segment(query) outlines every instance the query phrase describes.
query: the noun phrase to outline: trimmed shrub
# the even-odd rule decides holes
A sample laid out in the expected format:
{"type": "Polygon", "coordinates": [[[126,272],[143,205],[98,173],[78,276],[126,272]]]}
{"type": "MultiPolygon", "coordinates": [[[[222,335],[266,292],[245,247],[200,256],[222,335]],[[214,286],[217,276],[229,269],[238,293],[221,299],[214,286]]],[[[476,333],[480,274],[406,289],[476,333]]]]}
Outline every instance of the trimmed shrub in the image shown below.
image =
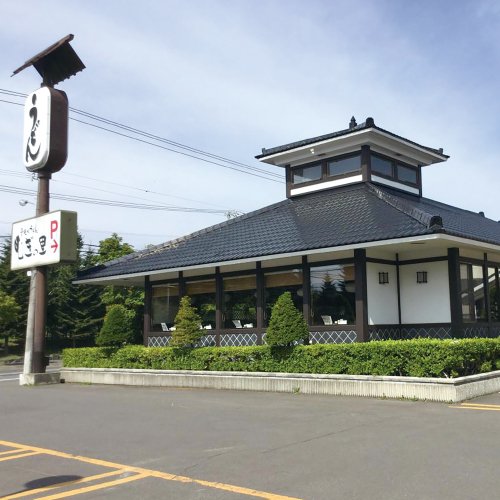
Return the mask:
{"type": "Polygon", "coordinates": [[[265,339],[266,343],[271,346],[289,346],[302,341],[307,342],[309,333],[307,325],[302,315],[295,306],[290,292],[284,292],[277,300],[272,309],[271,316],[265,339]]]}
{"type": "Polygon", "coordinates": [[[173,349],[169,347],[151,348],[140,346],[127,346],[120,349],[112,348],[92,348],[64,349],[63,362],[65,367],[126,368],[185,370],[240,371],[328,374],[337,374],[434,377],[458,377],[500,369],[500,339],[477,339],[449,340],[417,339],[405,341],[384,341],[364,343],[299,345],[279,348],[268,346],[228,347],[210,347],[188,350],[173,349]]]}
{"type": "Polygon", "coordinates": [[[134,332],[132,326],[133,319],[129,310],[127,310],[122,304],[113,304],[108,310],[105,316],[102,328],[96,338],[96,344],[99,346],[121,346],[134,340],[134,332]]]}
{"type": "Polygon", "coordinates": [[[175,329],[172,333],[170,344],[172,347],[185,348],[194,348],[202,336],[204,332],[201,328],[201,319],[196,310],[191,304],[191,300],[189,296],[185,296],[181,298],[178,312],[174,320],[175,329]]]}

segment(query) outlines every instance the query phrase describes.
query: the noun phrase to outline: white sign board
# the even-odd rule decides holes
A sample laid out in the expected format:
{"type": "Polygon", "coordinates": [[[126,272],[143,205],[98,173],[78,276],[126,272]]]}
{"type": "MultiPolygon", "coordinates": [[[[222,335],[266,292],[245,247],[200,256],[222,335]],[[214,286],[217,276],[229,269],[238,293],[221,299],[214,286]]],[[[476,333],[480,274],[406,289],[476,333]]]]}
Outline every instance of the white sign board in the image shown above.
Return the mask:
{"type": "Polygon", "coordinates": [[[77,257],[77,213],[69,211],[56,211],[34,218],[14,223],[12,227],[11,266],[12,270],[42,266],[64,262],[74,262],[77,257]]]}
{"type": "Polygon", "coordinates": [[[24,149],[24,163],[28,170],[35,170],[43,167],[47,162],[50,150],[50,128],[51,106],[51,94],[49,88],[43,87],[28,95],[25,103],[24,114],[24,137],[23,141],[24,149]]]}

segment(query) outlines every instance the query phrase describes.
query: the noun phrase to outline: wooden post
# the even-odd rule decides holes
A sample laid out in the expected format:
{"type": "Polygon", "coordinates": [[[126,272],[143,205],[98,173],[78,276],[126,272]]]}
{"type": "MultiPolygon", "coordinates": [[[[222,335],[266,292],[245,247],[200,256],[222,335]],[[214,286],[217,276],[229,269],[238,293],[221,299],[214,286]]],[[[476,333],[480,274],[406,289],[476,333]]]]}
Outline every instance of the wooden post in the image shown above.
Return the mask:
{"type": "Polygon", "coordinates": [[[355,278],[355,291],[356,313],[356,322],[357,342],[366,342],[370,340],[369,335],[368,323],[367,292],[367,280],[366,257],[366,249],[355,249],[354,252],[355,278]]]}
{"type": "Polygon", "coordinates": [[[152,297],[152,286],[150,283],[150,277],[145,275],[144,290],[144,307],[143,330],[143,340],[144,346],[148,346],[148,340],[149,334],[151,330],[151,319],[152,297]]]}
{"type": "Polygon", "coordinates": [[[448,267],[449,279],[450,301],[451,331],[451,337],[458,338],[463,337],[463,320],[461,311],[460,292],[460,273],[459,252],[459,248],[448,248],[448,267]]]}

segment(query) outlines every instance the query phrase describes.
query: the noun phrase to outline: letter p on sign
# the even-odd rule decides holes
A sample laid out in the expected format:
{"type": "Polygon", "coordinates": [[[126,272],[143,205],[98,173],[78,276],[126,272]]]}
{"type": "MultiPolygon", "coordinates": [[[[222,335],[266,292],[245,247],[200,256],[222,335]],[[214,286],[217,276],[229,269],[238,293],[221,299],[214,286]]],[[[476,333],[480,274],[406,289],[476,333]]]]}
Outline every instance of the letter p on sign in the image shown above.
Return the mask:
{"type": "Polygon", "coordinates": [[[56,220],[51,220],[50,225],[50,238],[52,239],[55,232],[57,232],[58,228],[58,221],[56,220]]]}

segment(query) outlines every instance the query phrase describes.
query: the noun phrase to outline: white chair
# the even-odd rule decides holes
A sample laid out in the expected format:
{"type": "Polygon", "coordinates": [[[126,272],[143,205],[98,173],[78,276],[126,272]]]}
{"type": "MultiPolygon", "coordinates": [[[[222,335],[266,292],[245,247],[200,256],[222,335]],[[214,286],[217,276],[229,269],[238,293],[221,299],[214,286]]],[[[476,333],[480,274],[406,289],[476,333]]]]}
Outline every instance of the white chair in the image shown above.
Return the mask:
{"type": "Polygon", "coordinates": [[[332,317],[329,315],[321,315],[322,320],[325,326],[326,325],[332,325],[333,323],[332,317]]]}
{"type": "Polygon", "coordinates": [[[243,327],[246,328],[252,328],[254,327],[253,323],[246,323],[248,324],[244,324],[243,327]]]}
{"type": "Polygon", "coordinates": [[[162,331],[167,332],[165,331],[169,331],[168,325],[167,324],[162,322],[161,325],[162,331]]]}
{"type": "Polygon", "coordinates": [[[232,320],[233,324],[234,324],[235,328],[243,328],[243,327],[240,320],[232,320]]]}
{"type": "Polygon", "coordinates": [[[205,328],[203,329],[210,330],[212,329],[212,326],[213,325],[209,324],[203,327],[205,328]]]}

